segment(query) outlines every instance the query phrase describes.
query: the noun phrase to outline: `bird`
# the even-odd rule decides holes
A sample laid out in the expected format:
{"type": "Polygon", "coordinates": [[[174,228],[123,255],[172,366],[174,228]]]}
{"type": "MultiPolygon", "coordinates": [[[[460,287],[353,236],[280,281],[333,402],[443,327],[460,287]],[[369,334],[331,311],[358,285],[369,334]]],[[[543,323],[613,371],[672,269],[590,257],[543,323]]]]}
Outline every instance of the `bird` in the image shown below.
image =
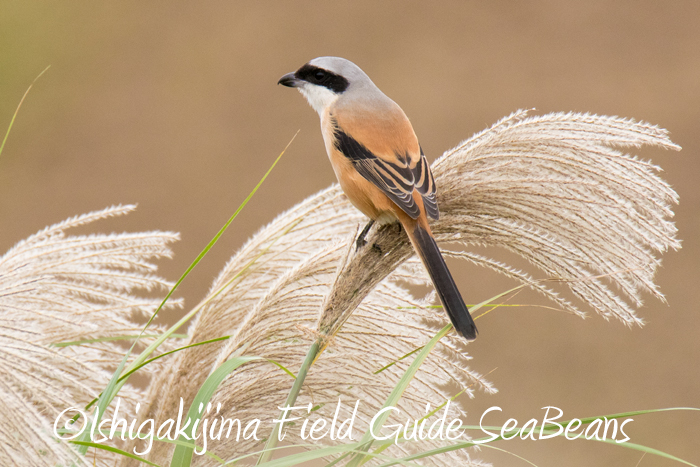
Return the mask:
{"type": "Polygon", "coordinates": [[[345,58],[325,56],[313,59],[296,70],[281,77],[277,84],[298,89],[320,117],[322,133],[327,153],[340,186],[352,204],[370,219],[356,241],[356,249],[362,248],[366,244],[365,237],[374,223],[381,225],[398,221],[406,232],[416,252],[427,270],[439,297],[454,327],[460,335],[470,341],[476,338],[478,331],[432,234],[428,219],[439,219],[435,182],[428,163],[411,124],[401,107],[383,93],[360,67],[345,58]]]}

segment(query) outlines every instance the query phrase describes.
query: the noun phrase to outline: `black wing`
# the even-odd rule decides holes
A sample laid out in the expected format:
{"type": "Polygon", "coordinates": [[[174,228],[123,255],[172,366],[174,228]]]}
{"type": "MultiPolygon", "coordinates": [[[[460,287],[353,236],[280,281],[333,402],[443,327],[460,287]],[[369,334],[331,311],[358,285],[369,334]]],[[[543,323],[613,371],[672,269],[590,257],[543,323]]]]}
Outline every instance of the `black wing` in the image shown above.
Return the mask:
{"type": "Polygon", "coordinates": [[[415,187],[422,196],[427,215],[431,218],[437,220],[439,219],[439,211],[436,199],[436,186],[426,158],[421,147],[421,156],[419,162],[414,169],[413,172],[415,183],[414,182],[415,187]]]}
{"type": "Polygon", "coordinates": [[[335,135],[335,147],[350,159],[357,171],[366,179],[379,188],[408,215],[414,219],[419,217],[420,211],[414,200],[412,195],[414,187],[414,172],[409,168],[405,158],[401,156],[396,158],[403,164],[396,164],[382,160],[357,141],[348,135],[335,125],[334,131],[335,135]]]}

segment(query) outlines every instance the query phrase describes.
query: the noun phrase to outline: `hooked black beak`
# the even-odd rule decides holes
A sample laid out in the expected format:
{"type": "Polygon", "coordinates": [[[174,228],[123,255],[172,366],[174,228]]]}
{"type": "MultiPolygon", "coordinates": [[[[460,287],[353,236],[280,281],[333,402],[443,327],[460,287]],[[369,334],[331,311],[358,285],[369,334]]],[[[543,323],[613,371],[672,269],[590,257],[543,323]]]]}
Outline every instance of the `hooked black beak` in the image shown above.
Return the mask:
{"type": "Polygon", "coordinates": [[[296,78],[294,73],[292,72],[293,73],[288,73],[283,76],[279,79],[278,84],[280,84],[287,87],[298,87],[300,81],[296,78]]]}

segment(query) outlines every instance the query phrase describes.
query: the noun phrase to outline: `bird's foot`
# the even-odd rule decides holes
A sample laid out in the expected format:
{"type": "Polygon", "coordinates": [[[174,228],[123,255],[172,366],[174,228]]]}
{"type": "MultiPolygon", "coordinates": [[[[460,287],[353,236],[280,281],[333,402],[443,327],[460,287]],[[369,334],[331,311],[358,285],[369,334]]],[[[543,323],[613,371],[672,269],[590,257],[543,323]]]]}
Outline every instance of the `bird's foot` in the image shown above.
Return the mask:
{"type": "Polygon", "coordinates": [[[358,237],[356,241],[356,250],[358,250],[365,246],[368,242],[364,239],[368,233],[370,229],[373,225],[375,221],[374,220],[370,220],[364,228],[358,237]]]}

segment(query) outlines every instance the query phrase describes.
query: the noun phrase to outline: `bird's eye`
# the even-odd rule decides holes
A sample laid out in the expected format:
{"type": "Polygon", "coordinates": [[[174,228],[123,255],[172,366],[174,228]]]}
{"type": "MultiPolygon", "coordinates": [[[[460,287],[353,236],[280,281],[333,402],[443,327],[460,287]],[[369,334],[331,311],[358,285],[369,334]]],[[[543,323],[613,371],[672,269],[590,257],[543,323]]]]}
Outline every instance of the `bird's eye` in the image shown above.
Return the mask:
{"type": "Polygon", "coordinates": [[[322,81],[326,76],[326,74],[325,72],[321,70],[317,70],[314,74],[314,78],[318,81],[322,81]]]}

